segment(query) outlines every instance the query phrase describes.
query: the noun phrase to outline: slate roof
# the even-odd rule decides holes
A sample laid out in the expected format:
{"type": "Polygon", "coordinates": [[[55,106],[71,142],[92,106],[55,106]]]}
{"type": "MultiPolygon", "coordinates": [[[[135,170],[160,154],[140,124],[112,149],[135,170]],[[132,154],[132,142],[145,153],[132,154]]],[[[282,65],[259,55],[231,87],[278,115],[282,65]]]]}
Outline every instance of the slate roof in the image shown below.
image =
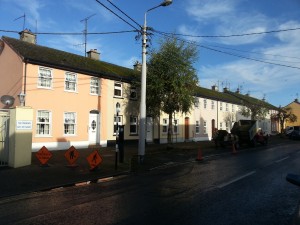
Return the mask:
{"type": "MultiPolygon", "coordinates": [[[[71,72],[75,72],[103,78],[129,82],[140,76],[140,72],[124,67],[102,61],[92,59],[78,55],[55,49],[30,43],[6,36],[2,36],[2,40],[8,45],[26,62],[38,65],[46,66],[54,68],[63,69],[71,72]]],[[[234,104],[243,105],[243,102],[260,105],[267,108],[278,110],[278,108],[264,101],[248,96],[229,91],[221,92],[201,87],[198,87],[196,91],[195,96],[234,104]]]]}
{"type": "Polygon", "coordinates": [[[234,104],[241,105],[249,104],[258,105],[265,108],[276,110],[278,110],[278,108],[272,105],[265,101],[254,98],[248,95],[244,95],[239,93],[229,91],[221,92],[201,87],[198,87],[196,91],[195,96],[214,100],[219,101],[230,103],[234,104]]]}
{"type": "Polygon", "coordinates": [[[99,77],[123,81],[130,81],[134,78],[140,74],[140,72],[113,64],[102,61],[92,59],[78,55],[55,49],[34,44],[6,36],[2,36],[2,40],[14,50],[17,54],[23,58],[24,62],[66,70],[71,72],[75,72],[89,75],[99,77]]]}

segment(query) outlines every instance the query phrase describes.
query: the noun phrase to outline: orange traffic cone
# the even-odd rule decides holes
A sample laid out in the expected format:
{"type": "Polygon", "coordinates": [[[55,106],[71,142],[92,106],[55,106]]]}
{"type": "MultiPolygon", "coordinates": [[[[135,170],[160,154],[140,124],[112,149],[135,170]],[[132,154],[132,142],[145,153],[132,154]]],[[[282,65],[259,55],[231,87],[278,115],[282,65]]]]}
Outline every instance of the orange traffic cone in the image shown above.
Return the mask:
{"type": "Polygon", "coordinates": [[[235,149],[235,144],[233,142],[232,147],[232,154],[237,154],[236,147],[235,149]]]}
{"type": "Polygon", "coordinates": [[[197,161],[202,161],[203,160],[202,153],[201,149],[198,150],[198,154],[196,160],[197,161]]]}

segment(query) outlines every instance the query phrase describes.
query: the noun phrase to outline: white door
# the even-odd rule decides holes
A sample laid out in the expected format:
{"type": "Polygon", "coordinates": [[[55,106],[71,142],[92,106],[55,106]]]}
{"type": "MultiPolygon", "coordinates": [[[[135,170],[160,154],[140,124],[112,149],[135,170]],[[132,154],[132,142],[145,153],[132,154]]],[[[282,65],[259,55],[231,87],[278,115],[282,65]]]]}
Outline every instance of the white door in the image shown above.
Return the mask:
{"type": "Polygon", "coordinates": [[[150,143],[153,142],[153,118],[151,117],[147,117],[146,124],[146,142],[150,143]]]}
{"type": "Polygon", "coordinates": [[[99,122],[99,114],[91,113],[89,115],[89,143],[92,144],[99,144],[100,137],[99,122]]]}

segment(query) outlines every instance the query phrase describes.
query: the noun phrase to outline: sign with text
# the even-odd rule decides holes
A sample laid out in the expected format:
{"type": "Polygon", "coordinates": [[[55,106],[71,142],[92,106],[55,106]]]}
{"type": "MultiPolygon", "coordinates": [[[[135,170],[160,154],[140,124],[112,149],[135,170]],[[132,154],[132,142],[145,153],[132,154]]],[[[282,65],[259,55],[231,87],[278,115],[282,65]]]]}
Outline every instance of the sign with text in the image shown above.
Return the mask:
{"type": "Polygon", "coordinates": [[[43,165],[46,165],[49,160],[52,156],[52,153],[44,146],[36,153],[36,156],[40,162],[42,166],[43,165]]]}
{"type": "Polygon", "coordinates": [[[101,164],[103,160],[102,158],[99,154],[97,150],[94,150],[87,158],[87,160],[90,166],[90,169],[93,170],[101,164]]]}
{"type": "Polygon", "coordinates": [[[79,156],[79,151],[73,146],[71,146],[66,152],[64,156],[65,156],[65,157],[69,163],[70,165],[74,165],[79,156]]]}
{"type": "Polygon", "coordinates": [[[18,120],[20,121],[16,121],[16,130],[32,130],[32,121],[28,120],[18,120]]]}

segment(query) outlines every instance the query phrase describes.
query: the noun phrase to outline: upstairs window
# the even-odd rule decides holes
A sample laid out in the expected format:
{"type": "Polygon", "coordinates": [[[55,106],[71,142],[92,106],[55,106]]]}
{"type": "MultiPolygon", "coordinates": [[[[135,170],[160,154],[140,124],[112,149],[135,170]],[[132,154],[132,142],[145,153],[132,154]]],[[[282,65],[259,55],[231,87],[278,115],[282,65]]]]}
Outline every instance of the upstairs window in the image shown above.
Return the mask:
{"type": "Polygon", "coordinates": [[[214,102],[215,101],[211,101],[211,108],[213,111],[215,107],[214,102]]]}
{"type": "Polygon", "coordinates": [[[122,97],[122,93],[123,95],[122,90],[122,83],[118,82],[115,82],[114,85],[114,97],[122,97]]]}
{"type": "Polygon", "coordinates": [[[48,68],[43,67],[39,67],[38,78],[38,87],[45,88],[52,88],[52,81],[53,77],[52,74],[52,70],[48,68]]]}
{"type": "Polygon", "coordinates": [[[76,92],[77,90],[77,74],[68,72],[65,75],[65,90],[67,91],[76,92]]]}
{"type": "Polygon", "coordinates": [[[204,99],[204,109],[208,108],[207,107],[207,99],[204,99]]]}
{"type": "Polygon", "coordinates": [[[91,77],[90,84],[90,94],[95,95],[100,95],[100,82],[99,78],[93,77],[91,77]]]}
{"type": "Polygon", "coordinates": [[[137,92],[135,87],[131,87],[130,92],[130,99],[135,100],[137,99],[137,92]]]}

